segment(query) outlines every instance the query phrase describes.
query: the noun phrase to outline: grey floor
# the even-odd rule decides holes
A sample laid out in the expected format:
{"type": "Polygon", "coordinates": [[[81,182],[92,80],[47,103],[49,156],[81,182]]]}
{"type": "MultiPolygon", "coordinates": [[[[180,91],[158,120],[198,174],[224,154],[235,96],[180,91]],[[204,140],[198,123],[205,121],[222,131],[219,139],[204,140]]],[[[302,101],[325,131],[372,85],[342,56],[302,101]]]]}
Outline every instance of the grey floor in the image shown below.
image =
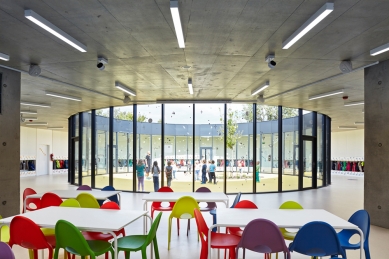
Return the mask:
{"type": "MultiPolygon", "coordinates": [[[[328,187],[315,190],[311,190],[300,192],[295,192],[253,195],[253,194],[242,195],[242,199],[252,200],[259,208],[278,208],[281,203],[288,200],[294,200],[300,203],[305,208],[317,208],[324,209],[345,219],[348,219],[352,213],[359,209],[363,209],[363,178],[358,177],[338,176],[334,176],[332,185],[328,187]]],[[[188,237],[186,235],[186,222],[182,220],[180,236],[177,236],[176,226],[173,225],[171,249],[168,252],[167,247],[168,211],[163,215],[157,235],[158,239],[161,259],[174,259],[189,258],[198,259],[200,254],[201,244],[197,241],[195,220],[191,221],[191,230],[188,237]]],[[[59,175],[54,176],[45,176],[21,178],[21,192],[28,186],[39,192],[62,189],[75,189],[75,187],[67,184],[67,176],[59,175]]],[[[370,243],[371,259],[385,258],[389,258],[389,230],[371,225],[370,243]]],[[[122,193],[122,209],[143,209],[142,194],[122,193]]],[[[138,234],[142,233],[143,221],[139,220],[126,228],[126,234],[138,234]]],[[[26,250],[19,247],[13,247],[17,259],[29,258],[26,250]]],[[[359,251],[350,251],[346,253],[349,259],[359,258],[359,251]]],[[[247,253],[245,258],[263,258],[263,255],[259,255],[254,253],[247,253]]],[[[293,252],[291,258],[296,259],[309,257],[294,253],[293,252]]],[[[212,220],[209,214],[203,213],[208,225],[212,220]]],[[[132,253],[131,258],[141,258],[141,253],[132,253]]],[[[213,258],[217,258],[217,252],[213,251],[213,258]]],[[[234,199],[234,195],[230,195],[230,203],[234,199]]],[[[118,258],[125,258],[122,253],[118,258]]],[[[47,259],[47,252],[45,256],[47,259]]]]}

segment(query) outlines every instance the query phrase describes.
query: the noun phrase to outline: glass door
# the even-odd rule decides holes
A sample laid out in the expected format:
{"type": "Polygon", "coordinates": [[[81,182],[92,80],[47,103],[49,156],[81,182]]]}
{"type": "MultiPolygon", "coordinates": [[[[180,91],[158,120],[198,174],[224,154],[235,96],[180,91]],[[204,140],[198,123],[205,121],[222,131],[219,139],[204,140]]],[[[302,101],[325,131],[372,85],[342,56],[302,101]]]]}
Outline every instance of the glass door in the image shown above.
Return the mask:
{"type": "Polygon", "coordinates": [[[212,160],[212,148],[210,147],[200,147],[200,151],[201,161],[204,160],[206,160],[207,162],[211,160],[212,160]]]}
{"type": "Polygon", "coordinates": [[[79,181],[79,142],[78,137],[75,139],[73,139],[74,153],[73,151],[74,157],[74,184],[78,185],[79,181]]]}
{"type": "Polygon", "coordinates": [[[313,151],[313,142],[310,138],[310,140],[303,139],[303,160],[302,158],[303,165],[303,188],[312,188],[313,166],[314,168],[313,161],[313,155],[312,157],[313,151]]]}

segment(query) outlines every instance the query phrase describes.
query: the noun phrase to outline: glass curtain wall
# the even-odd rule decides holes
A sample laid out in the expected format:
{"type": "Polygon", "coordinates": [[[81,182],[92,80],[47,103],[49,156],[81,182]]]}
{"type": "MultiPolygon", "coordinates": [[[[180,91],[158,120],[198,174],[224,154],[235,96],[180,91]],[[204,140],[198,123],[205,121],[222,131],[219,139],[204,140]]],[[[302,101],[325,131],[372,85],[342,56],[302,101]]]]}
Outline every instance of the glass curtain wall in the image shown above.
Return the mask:
{"type": "Polygon", "coordinates": [[[83,115],[83,126],[82,135],[83,133],[82,142],[82,175],[83,179],[82,180],[82,184],[85,185],[91,186],[92,185],[91,178],[91,112],[84,112],[83,115]]]}
{"type": "Polygon", "coordinates": [[[323,115],[318,113],[317,116],[317,187],[319,187],[323,186],[323,165],[324,161],[323,146],[323,121],[323,115]]]}
{"type": "MultiPolygon", "coordinates": [[[[313,172],[312,157],[313,145],[312,140],[303,140],[303,156],[302,160],[303,166],[303,188],[311,188],[313,183],[312,184],[313,172]]],[[[303,133],[301,133],[305,136],[313,136],[313,115],[315,114],[310,111],[303,110],[303,133]]]]}
{"type": "Polygon", "coordinates": [[[205,186],[213,192],[224,192],[224,122],[224,112],[225,104],[195,104],[195,160],[199,169],[199,180],[195,182],[195,189],[205,186]],[[213,164],[216,166],[215,173],[215,179],[211,180],[210,174],[207,171],[206,178],[206,183],[202,184],[202,176],[201,167],[204,165],[204,161],[208,171],[210,165],[213,164]]]}
{"type": "Polygon", "coordinates": [[[109,173],[108,152],[108,148],[110,144],[109,141],[109,108],[104,109],[96,110],[96,145],[95,149],[96,155],[95,183],[95,188],[102,188],[109,185],[109,173]]]}
{"type": "Polygon", "coordinates": [[[166,177],[164,178],[165,186],[169,186],[176,192],[193,192],[193,110],[193,104],[165,104],[165,108],[164,125],[165,129],[164,146],[164,167],[168,166],[168,162],[170,162],[173,170],[172,175],[172,179],[171,183],[166,177]]]}
{"type": "Polygon", "coordinates": [[[78,185],[79,183],[79,142],[78,135],[79,137],[79,116],[78,114],[74,116],[75,134],[73,139],[74,149],[74,153],[73,151],[74,157],[74,184],[78,185]]]}
{"type": "Polygon", "coordinates": [[[298,109],[295,109],[283,107],[283,118],[282,122],[283,136],[283,159],[282,182],[282,191],[293,190],[298,190],[298,178],[299,174],[298,167],[298,113],[298,109]]]}

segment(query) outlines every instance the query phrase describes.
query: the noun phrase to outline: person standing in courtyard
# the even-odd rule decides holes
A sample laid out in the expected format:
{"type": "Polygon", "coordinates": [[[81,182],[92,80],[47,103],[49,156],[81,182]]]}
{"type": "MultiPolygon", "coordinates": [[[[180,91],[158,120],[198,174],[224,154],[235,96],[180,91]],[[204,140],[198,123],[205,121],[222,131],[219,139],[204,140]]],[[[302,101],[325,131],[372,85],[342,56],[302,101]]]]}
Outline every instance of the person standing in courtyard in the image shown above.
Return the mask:
{"type": "Polygon", "coordinates": [[[145,156],[146,166],[146,175],[147,179],[150,179],[149,175],[151,167],[151,155],[150,151],[148,151],[146,157],[145,156]]]}
{"type": "Polygon", "coordinates": [[[207,180],[206,176],[207,174],[207,167],[206,160],[203,160],[202,171],[202,180],[201,184],[206,184],[207,180]]]}
{"type": "Polygon", "coordinates": [[[167,182],[167,186],[170,187],[171,185],[172,177],[172,173],[173,169],[171,165],[173,163],[170,160],[167,162],[167,166],[165,167],[167,182]]]}
{"type": "Polygon", "coordinates": [[[200,161],[196,161],[195,164],[195,169],[196,181],[200,180],[199,177],[199,173],[201,168],[200,161]]]}
{"type": "Polygon", "coordinates": [[[153,178],[154,187],[154,191],[157,192],[159,189],[159,178],[160,170],[158,166],[158,162],[156,161],[154,161],[153,166],[151,170],[153,178]]]}
{"type": "Polygon", "coordinates": [[[171,164],[172,170],[172,179],[176,179],[176,175],[177,169],[176,162],[173,161],[171,164]]]}
{"type": "Polygon", "coordinates": [[[260,163],[261,162],[257,161],[256,166],[256,182],[259,183],[260,181],[260,174],[259,176],[260,168],[260,163]]]}
{"type": "Polygon", "coordinates": [[[138,191],[140,191],[140,186],[141,188],[143,193],[144,189],[144,177],[145,165],[142,159],[139,159],[138,163],[136,167],[138,183],[138,191]]]}
{"type": "Polygon", "coordinates": [[[215,172],[216,170],[215,161],[213,160],[210,161],[209,170],[209,174],[210,176],[209,183],[212,183],[212,179],[214,180],[214,184],[218,183],[216,181],[216,177],[215,172]]]}

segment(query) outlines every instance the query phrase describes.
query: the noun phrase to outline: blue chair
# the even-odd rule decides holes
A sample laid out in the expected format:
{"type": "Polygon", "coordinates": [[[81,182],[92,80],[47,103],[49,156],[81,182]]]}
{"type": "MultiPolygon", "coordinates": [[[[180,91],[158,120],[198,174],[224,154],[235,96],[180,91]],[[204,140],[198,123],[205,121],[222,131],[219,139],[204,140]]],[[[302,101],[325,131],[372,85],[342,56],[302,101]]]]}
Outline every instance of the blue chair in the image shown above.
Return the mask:
{"type": "MultiPolygon", "coordinates": [[[[230,208],[234,208],[236,204],[240,201],[241,196],[241,192],[239,192],[235,198],[233,203],[230,208]]],[[[213,217],[213,225],[216,224],[216,209],[214,209],[210,211],[210,213],[213,217]]],[[[217,228],[213,228],[212,231],[215,232],[216,232],[217,228]]]]}
{"type": "Polygon", "coordinates": [[[293,242],[289,245],[289,249],[292,253],[294,251],[306,255],[311,256],[315,259],[319,257],[327,256],[331,256],[331,259],[337,258],[340,259],[339,254],[342,258],[346,258],[345,251],[341,246],[336,232],[332,226],[327,223],[318,221],[314,221],[306,224],[298,231],[295,237],[293,242]]]}
{"type": "MultiPolygon", "coordinates": [[[[114,195],[107,198],[109,199],[109,200],[114,202],[118,204],[119,205],[118,195],[114,195]]],[[[101,190],[104,191],[115,191],[116,189],[114,187],[110,186],[106,186],[101,190]]],[[[104,200],[98,200],[99,205],[101,206],[104,202],[104,200]]]]}
{"type": "MultiPolygon", "coordinates": [[[[357,226],[362,230],[364,237],[364,241],[363,246],[365,253],[365,257],[366,259],[370,259],[369,245],[370,219],[368,212],[365,210],[359,210],[352,215],[348,221],[353,224],[357,226]]],[[[359,232],[355,230],[343,230],[337,234],[341,245],[343,249],[347,250],[348,249],[353,250],[360,249],[360,242],[356,244],[351,244],[349,241],[351,237],[355,234],[359,235],[359,232]]]]}

